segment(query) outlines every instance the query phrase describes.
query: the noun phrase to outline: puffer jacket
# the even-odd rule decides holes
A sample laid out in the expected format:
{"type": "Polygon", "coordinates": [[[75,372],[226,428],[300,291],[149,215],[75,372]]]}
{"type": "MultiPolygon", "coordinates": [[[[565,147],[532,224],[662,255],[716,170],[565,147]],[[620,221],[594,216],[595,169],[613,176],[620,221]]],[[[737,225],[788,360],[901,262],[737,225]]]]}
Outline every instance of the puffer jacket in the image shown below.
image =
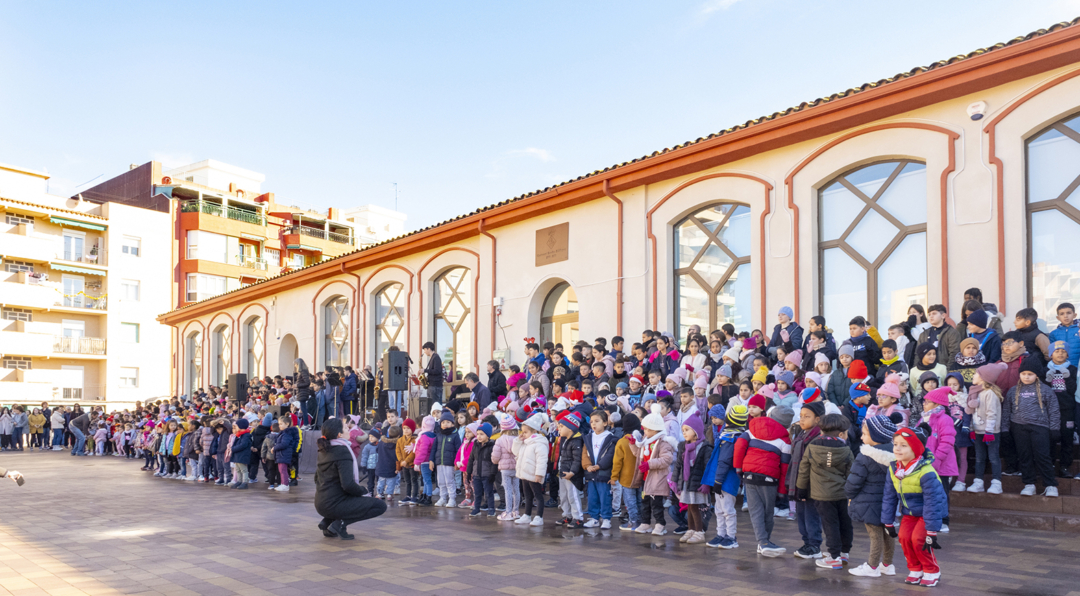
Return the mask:
{"type": "Polygon", "coordinates": [[[294,426],[289,426],[288,428],[280,432],[275,440],[273,450],[275,462],[279,464],[292,464],[293,458],[296,450],[299,444],[299,430],[294,426]]]}
{"type": "Polygon", "coordinates": [[[523,480],[533,482],[543,482],[547,471],[549,444],[543,435],[536,433],[524,440],[519,436],[512,442],[512,451],[516,459],[516,476],[523,480]]]}
{"type": "Polygon", "coordinates": [[[690,468],[686,469],[685,462],[686,448],[687,444],[685,441],[679,444],[678,450],[675,459],[675,466],[672,477],[673,481],[679,489],[694,492],[703,484],[704,475],[712,456],[713,446],[707,441],[701,440],[696,454],[690,468]]]}
{"type": "Polygon", "coordinates": [[[902,515],[922,517],[927,531],[936,532],[941,529],[942,519],[948,515],[948,498],[938,474],[933,467],[933,456],[928,450],[919,460],[913,463],[913,468],[900,480],[895,474],[900,462],[893,462],[889,467],[889,477],[886,482],[881,514],[881,524],[893,526],[898,505],[902,515]]]}
{"type": "Polygon", "coordinates": [[[1066,342],[1067,350],[1069,357],[1069,362],[1074,366],[1080,365],[1080,321],[1074,320],[1070,326],[1066,327],[1062,325],[1058,325],[1049,335],[1049,340],[1051,344],[1057,341],[1062,341],[1066,342]]]}
{"type": "Polygon", "coordinates": [[[584,447],[584,442],[580,433],[576,433],[568,438],[561,438],[559,445],[558,473],[560,479],[564,478],[564,473],[572,473],[573,477],[569,479],[580,491],[584,486],[582,462],[582,454],[584,447]]]}
{"type": "Polygon", "coordinates": [[[498,467],[491,457],[495,447],[495,441],[489,440],[483,443],[474,440],[474,442],[467,466],[466,471],[472,478],[493,479],[498,473],[498,467]]]}
{"type": "Polygon", "coordinates": [[[516,437],[504,434],[502,434],[495,442],[494,448],[492,454],[492,462],[497,464],[499,472],[506,471],[516,471],[517,461],[512,449],[516,437]]]}
{"type": "Polygon", "coordinates": [[[384,437],[379,440],[376,446],[378,456],[376,468],[376,475],[380,478],[392,478],[396,476],[398,471],[396,450],[397,452],[397,439],[392,439],[388,437],[384,437]]]}
{"type": "Polygon", "coordinates": [[[873,525],[880,525],[885,485],[889,478],[889,465],[896,461],[891,444],[882,444],[873,446],[862,444],[859,455],[855,459],[844,487],[845,496],[850,500],[849,513],[852,521],[873,525]]]}
{"type": "Polygon", "coordinates": [[[436,435],[435,440],[430,453],[430,460],[434,462],[436,466],[444,465],[452,467],[458,450],[461,445],[461,439],[455,429],[450,429],[448,433],[440,432],[436,435]]]}
{"type": "Polygon", "coordinates": [[[945,409],[935,411],[930,417],[928,423],[931,429],[931,433],[926,442],[926,450],[934,454],[933,466],[941,476],[957,476],[959,471],[955,453],[956,429],[953,420],[945,409]]]}
{"type": "Polygon", "coordinates": [[[631,488],[633,483],[636,470],[635,465],[637,457],[637,449],[633,444],[632,436],[624,435],[617,441],[612,463],[611,475],[625,488],[631,488]]]}
{"type": "Polygon", "coordinates": [[[845,482],[852,465],[853,457],[852,452],[847,442],[838,437],[820,436],[809,443],[800,463],[797,478],[797,489],[809,489],[811,499],[818,501],[835,501],[846,500],[845,482]]]}
{"type": "Polygon", "coordinates": [[[848,378],[846,369],[839,368],[830,374],[828,383],[825,391],[827,399],[841,408],[850,398],[849,390],[852,383],[848,378]]]}
{"type": "Polygon", "coordinates": [[[213,455],[212,449],[214,441],[215,435],[213,428],[209,425],[202,427],[201,432],[199,436],[201,447],[199,451],[201,455],[213,455]]]}
{"type": "Polygon", "coordinates": [[[584,438],[584,445],[582,465],[585,471],[584,481],[589,482],[599,482],[608,483],[611,479],[616,447],[619,440],[611,432],[605,436],[598,452],[594,452],[592,434],[584,438]],[[588,472],[587,467],[597,465],[601,468],[594,472],[588,472]]]}
{"type": "Polygon", "coordinates": [[[640,477],[640,466],[644,458],[646,451],[651,449],[651,454],[648,461],[648,474],[642,479],[642,495],[647,496],[666,496],[671,492],[668,483],[670,472],[670,467],[675,461],[677,441],[662,432],[653,442],[647,445],[643,441],[638,453],[637,461],[635,466],[638,470],[633,485],[637,484],[640,477]]]}
{"type": "Polygon", "coordinates": [[[250,429],[242,429],[235,433],[230,455],[229,463],[250,466],[252,454],[252,439],[250,429]]]}
{"type": "Polygon", "coordinates": [[[415,450],[417,439],[416,435],[401,436],[396,443],[396,453],[398,470],[407,468],[409,469],[413,468],[415,459],[415,450]]]}
{"type": "Polygon", "coordinates": [[[740,470],[744,483],[758,485],[776,485],[780,494],[786,494],[786,478],[791,456],[791,446],[788,431],[778,422],[766,416],[751,420],[747,431],[735,442],[734,467],[740,470]]]}

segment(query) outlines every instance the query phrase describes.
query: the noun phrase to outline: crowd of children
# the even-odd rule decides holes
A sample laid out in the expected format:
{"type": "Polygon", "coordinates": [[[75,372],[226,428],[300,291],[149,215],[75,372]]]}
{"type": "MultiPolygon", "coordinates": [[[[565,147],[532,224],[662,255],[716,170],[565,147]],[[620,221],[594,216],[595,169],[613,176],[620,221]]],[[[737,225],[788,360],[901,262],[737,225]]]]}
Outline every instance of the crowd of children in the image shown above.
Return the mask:
{"type": "MultiPolygon", "coordinates": [[[[864,525],[870,541],[866,561],[848,571],[862,577],[894,576],[894,539],[899,541],[908,569],[907,583],[933,587],[941,578],[935,555],[939,534],[949,532],[949,493],[958,492],[1001,494],[1003,473],[1022,476],[1022,495],[1033,496],[1040,481],[1045,497],[1056,497],[1058,477],[1071,475],[1080,331],[1071,303],[1057,309],[1058,326],[1049,336],[1039,330],[1034,309],[1017,312],[1014,331],[1002,332],[1001,315],[969,289],[959,324],[951,322],[943,305],[910,307],[908,320],[889,327],[886,339],[862,317],[852,318],[840,343],[819,315],[804,330],[784,307],[770,338],[760,331],[737,333],[729,324],[705,337],[694,325],[683,340],[650,330],[628,349],[621,337],[578,343],[566,357],[561,345],[527,343],[525,370],[512,366],[505,377],[496,363],[489,364],[489,385],[499,384],[495,395],[470,374],[468,392],[416,419],[400,419],[392,409],[380,423],[352,415],[344,417],[349,440],[370,493],[401,505],[469,508],[471,516],[487,515],[514,525],[543,526],[545,508],[559,507],[557,524],[570,529],[594,527],[663,536],[672,517],[681,543],[736,549],[738,505],[749,515],[759,555],[776,557],[788,551],[772,539],[774,518],[796,521],[802,542],[793,554],[827,570],[841,570],[849,561],[857,522],[864,525]]],[[[156,476],[248,488],[262,470],[270,487],[283,492],[296,483],[304,413],[296,406],[275,420],[266,391],[258,391],[243,405],[203,396],[110,415],[88,412],[90,452],[140,458],[156,476]]],[[[289,403],[289,393],[269,388],[279,403],[289,403]]]]}

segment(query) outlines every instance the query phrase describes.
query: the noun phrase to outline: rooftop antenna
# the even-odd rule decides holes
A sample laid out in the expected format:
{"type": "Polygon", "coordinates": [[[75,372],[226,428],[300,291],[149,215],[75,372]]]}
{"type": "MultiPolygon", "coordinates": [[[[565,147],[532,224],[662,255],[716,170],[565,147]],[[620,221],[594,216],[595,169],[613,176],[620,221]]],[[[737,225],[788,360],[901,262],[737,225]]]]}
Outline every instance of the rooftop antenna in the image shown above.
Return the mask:
{"type": "Polygon", "coordinates": [[[398,209],[398,183],[395,182],[391,184],[393,184],[395,192],[395,209],[393,210],[397,211],[398,209]]]}

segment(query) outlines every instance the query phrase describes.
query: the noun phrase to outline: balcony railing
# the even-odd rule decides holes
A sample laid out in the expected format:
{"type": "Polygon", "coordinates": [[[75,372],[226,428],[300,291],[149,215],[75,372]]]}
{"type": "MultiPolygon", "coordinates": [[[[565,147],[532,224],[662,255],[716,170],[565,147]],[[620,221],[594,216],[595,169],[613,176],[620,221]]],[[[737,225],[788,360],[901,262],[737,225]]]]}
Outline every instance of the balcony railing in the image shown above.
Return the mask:
{"type": "Polygon", "coordinates": [[[349,235],[325,231],[321,229],[304,226],[293,225],[285,228],[284,234],[298,234],[331,241],[337,243],[352,245],[354,241],[349,235]]]}
{"type": "Polygon", "coordinates": [[[71,251],[65,251],[56,254],[56,259],[70,262],[85,263],[99,265],[104,265],[104,260],[103,255],[94,255],[71,251]]]}
{"type": "Polygon", "coordinates": [[[191,200],[181,202],[181,212],[200,212],[204,214],[227,218],[238,221],[242,221],[256,225],[265,226],[265,217],[261,214],[230,206],[226,208],[219,204],[203,201],[191,200]]]}
{"type": "Polygon", "coordinates": [[[53,305],[69,308],[82,308],[92,310],[105,310],[107,307],[107,296],[93,296],[83,294],[79,295],[65,296],[58,298],[53,305]]]}
{"type": "Polygon", "coordinates": [[[56,336],[53,348],[53,352],[59,354],[102,355],[106,355],[106,340],[102,338],[82,337],[74,337],[56,336]]]}
{"type": "Polygon", "coordinates": [[[234,257],[236,264],[242,267],[265,271],[267,270],[268,266],[266,259],[258,257],[241,255],[238,255],[234,257]]]}

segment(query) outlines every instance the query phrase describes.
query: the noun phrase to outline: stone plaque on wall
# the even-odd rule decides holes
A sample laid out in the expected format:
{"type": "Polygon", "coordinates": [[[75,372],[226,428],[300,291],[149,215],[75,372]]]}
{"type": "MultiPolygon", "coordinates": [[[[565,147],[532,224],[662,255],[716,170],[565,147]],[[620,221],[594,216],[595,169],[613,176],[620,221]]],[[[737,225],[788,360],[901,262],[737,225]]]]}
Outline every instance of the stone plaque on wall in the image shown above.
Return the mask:
{"type": "Polygon", "coordinates": [[[568,246],[569,222],[537,230],[535,251],[536,251],[535,265],[537,267],[568,260],[568,246]]]}

